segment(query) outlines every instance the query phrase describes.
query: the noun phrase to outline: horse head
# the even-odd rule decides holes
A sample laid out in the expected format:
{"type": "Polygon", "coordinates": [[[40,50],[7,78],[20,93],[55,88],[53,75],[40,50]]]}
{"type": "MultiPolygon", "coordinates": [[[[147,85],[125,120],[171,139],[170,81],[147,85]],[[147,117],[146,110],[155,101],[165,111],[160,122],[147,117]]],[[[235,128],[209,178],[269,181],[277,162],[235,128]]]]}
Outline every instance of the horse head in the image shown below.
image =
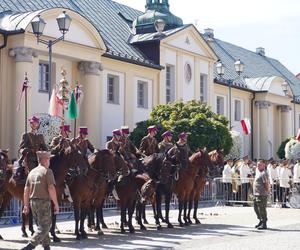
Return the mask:
{"type": "Polygon", "coordinates": [[[115,180],[117,178],[116,169],[116,164],[114,156],[114,154],[110,152],[110,150],[105,149],[103,150],[98,150],[93,154],[89,157],[89,162],[90,166],[99,172],[103,174],[105,178],[109,181],[115,180]]]}
{"type": "Polygon", "coordinates": [[[8,150],[4,150],[0,149],[0,181],[1,185],[3,183],[1,182],[5,180],[7,176],[8,170],[12,170],[10,168],[10,161],[8,157],[8,150]]]}
{"type": "Polygon", "coordinates": [[[209,162],[210,162],[208,166],[209,166],[209,173],[210,177],[218,177],[220,172],[222,170],[224,163],[224,152],[222,148],[222,150],[218,149],[219,150],[216,150],[209,152],[209,162]]]}
{"type": "Polygon", "coordinates": [[[210,164],[208,152],[206,148],[202,148],[204,149],[200,149],[189,158],[190,164],[193,166],[197,167],[199,171],[199,175],[206,175],[210,168],[210,164]]]}

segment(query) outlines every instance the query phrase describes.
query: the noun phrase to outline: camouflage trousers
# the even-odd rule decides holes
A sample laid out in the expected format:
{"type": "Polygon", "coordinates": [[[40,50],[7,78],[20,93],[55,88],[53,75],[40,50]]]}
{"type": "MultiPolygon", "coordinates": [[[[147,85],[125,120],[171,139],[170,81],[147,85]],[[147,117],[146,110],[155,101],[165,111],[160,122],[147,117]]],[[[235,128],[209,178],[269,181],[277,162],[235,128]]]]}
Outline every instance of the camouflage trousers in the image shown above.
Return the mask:
{"type": "Polygon", "coordinates": [[[30,202],[32,213],[37,225],[37,229],[32,237],[30,241],[32,245],[36,246],[40,244],[44,246],[49,246],[50,244],[49,231],[51,227],[52,222],[51,211],[51,203],[49,200],[41,199],[31,199],[30,202]]]}
{"type": "Polygon", "coordinates": [[[266,222],[267,220],[267,213],[266,209],[267,205],[267,196],[255,196],[254,199],[254,209],[258,219],[263,222],[266,222]]]}

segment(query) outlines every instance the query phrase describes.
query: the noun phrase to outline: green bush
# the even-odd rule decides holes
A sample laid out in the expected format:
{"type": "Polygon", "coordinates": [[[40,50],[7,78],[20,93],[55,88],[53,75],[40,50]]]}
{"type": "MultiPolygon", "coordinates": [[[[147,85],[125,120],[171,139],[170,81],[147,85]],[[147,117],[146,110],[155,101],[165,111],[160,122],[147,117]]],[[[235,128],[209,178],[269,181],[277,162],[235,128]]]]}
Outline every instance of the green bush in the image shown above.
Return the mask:
{"type": "Polygon", "coordinates": [[[131,138],[137,147],[138,146],[142,138],[147,132],[146,128],[151,124],[158,125],[159,131],[157,138],[160,142],[161,138],[161,134],[167,130],[172,130],[175,140],[181,132],[184,131],[190,134],[188,141],[190,148],[194,151],[200,148],[206,147],[210,150],[219,149],[224,149],[225,154],[228,154],[232,145],[232,139],[228,129],[228,121],[224,116],[216,114],[205,104],[201,102],[193,100],[186,103],[181,102],[177,102],[156,106],[151,112],[149,120],[137,123],[137,128],[132,132],[131,138]]]}
{"type": "Polygon", "coordinates": [[[288,138],[282,142],[279,147],[276,153],[277,153],[277,155],[280,159],[284,159],[285,157],[285,148],[286,144],[293,138],[288,138]]]}

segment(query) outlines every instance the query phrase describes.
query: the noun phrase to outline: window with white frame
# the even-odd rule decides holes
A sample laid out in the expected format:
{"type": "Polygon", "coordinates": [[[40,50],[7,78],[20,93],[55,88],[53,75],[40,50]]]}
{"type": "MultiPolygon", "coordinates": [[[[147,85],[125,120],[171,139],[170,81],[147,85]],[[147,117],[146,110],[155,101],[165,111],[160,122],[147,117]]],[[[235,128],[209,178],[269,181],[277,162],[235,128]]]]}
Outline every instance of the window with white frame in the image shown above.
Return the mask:
{"type": "Polygon", "coordinates": [[[107,77],[107,102],[110,103],[115,104],[119,104],[119,76],[110,74],[108,74],[107,77]]]}
{"type": "Polygon", "coordinates": [[[175,101],[175,66],[171,65],[166,65],[166,103],[172,102],[175,101]]]}
{"type": "Polygon", "coordinates": [[[208,97],[207,99],[208,82],[208,75],[206,74],[201,73],[200,76],[200,101],[203,102],[207,102],[208,97]]]}
{"type": "Polygon", "coordinates": [[[148,83],[146,81],[138,80],[137,83],[137,107],[140,108],[148,108],[148,83]]]}
{"type": "Polygon", "coordinates": [[[240,100],[234,100],[234,119],[235,121],[239,121],[241,120],[242,112],[242,104],[240,100]]]}
{"type": "Polygon", "coordinates": [[[224,102],[225,98],[222,96],[216,96],[216,113],[222,115],[224,115],[225,111],[224,113],[224,106],[225,100],[224,102]]]}
{"type": "Polygon", "coordinates": [[[50,74],[49,69],[49,64],[44,62],[40,62],[39,65],[39,92],[46,92],[48,93],[50,85],[50,81],[49,74],[50,74]]]}

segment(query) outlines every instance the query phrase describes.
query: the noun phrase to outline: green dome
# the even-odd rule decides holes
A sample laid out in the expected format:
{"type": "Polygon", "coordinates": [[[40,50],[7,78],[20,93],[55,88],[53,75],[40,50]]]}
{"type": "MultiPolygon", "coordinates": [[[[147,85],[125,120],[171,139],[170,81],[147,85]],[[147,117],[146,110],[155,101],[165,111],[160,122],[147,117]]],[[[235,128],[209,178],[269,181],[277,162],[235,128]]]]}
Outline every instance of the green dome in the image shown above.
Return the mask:
{"type": "Polygon", "coordinates": [[[136,30],[136,34],[152,33],[156,32],[156,30],[154,24],[156,20],[160,19],[164,20],[166,24],[164,30],[167,30],[179,27],[183,25],[183,23],[182,19],[174,15],[169,11],[169,7],[168,0],[147,0],[146,5],[146,12],[142,15],[137,18],[134,22],[134,26],[136,30]]]}

